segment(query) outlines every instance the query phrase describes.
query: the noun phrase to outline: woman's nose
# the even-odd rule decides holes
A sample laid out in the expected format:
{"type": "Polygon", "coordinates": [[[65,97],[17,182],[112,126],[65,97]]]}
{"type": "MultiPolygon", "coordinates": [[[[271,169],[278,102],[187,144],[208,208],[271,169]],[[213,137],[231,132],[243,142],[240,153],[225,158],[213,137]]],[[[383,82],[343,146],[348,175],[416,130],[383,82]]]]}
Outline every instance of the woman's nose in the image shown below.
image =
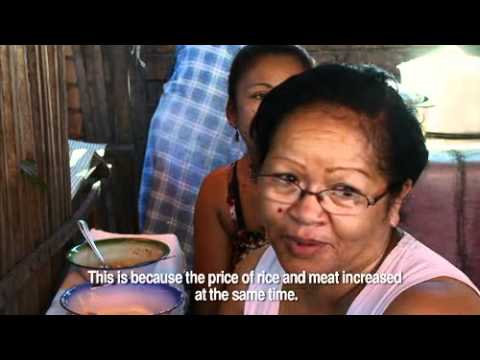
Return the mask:
{"type": "Polygon", "coordinates": [[[291,206],[288,212],[291,217],[297,222],[304,225],[312,225],[324,222],[328,215],[327,213],[320,204],[316,197],[311,195],[306,195],[300,199],[291,206]]]}

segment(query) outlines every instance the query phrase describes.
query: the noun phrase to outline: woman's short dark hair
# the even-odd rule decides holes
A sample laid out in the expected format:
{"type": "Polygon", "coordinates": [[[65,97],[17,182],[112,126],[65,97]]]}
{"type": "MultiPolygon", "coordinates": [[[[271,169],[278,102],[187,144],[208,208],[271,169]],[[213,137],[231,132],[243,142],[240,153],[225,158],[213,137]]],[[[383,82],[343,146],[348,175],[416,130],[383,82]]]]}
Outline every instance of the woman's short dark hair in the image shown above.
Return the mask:
{"type": "Polygon", "coordinates": [[[276,132],[285,119],[296,110],[317,104],[338,106],[350,109],[361,116],[361,126],[376,152],[379,168],[386,176],[392,194],[398,194],[405,182],[409,179],[415,184],[428,162],[428,154],[422,129],[413,109],[408,107],[396,89],[397,83],[393,75],[373,65],[322,64],[313,69],[293,77],[271,91],[265,98],[260,106],[252,124],[251,133],[256,149],[253,173],[258,173],[269,151],[276,132]]]}
{"type": "Polygon", "coordinates": [[[308,53],[305,49],[297,45],[246,45],[238,52],[232,64],[230,72],[228,88],[228,93],[229,97],[232,101],[236,101],[236,89],[239,82],[248,70],[252,68],[261,57],[272,55],[287,56],[291,56],[297,59],[305,68],[305,70],[313,68],[315,65],[315,61],[308,53]]]}

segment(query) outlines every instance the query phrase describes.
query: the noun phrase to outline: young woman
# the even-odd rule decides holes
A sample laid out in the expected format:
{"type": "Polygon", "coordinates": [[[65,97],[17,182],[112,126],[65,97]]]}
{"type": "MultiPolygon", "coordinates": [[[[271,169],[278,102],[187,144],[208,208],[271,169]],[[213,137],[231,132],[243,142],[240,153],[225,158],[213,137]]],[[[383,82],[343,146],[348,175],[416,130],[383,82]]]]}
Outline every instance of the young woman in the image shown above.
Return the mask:
{"type": "MultiPolygon", "coordinates": [[[[247,147],[247,154],[235,164],[218,169],[209,175],[203,183],[196,206],[194,230],[195,242],[195,272],[207,274],[211,273],[232,272],[237,263],[251,250],[257,249],[265,244],[263,227],[257,216],[257,186],[252,180],[251,167],[251,158],[253,146],[249,133],[251,123],[263,98],[274,88],[289,78],[313,67],[314,61],[303,48],[293,45],[248,45],[239,52],[232,65],[229,81],[229,99],[227,109],[228,122],[237,130],[237,138],[242,137],[247,147]]],[[[216,314],[218,304],[213,302],[198,302],[195,307],[197,314],[216,314]]],[[[222,289],[221,285],[215,288],[222,289]]]]}

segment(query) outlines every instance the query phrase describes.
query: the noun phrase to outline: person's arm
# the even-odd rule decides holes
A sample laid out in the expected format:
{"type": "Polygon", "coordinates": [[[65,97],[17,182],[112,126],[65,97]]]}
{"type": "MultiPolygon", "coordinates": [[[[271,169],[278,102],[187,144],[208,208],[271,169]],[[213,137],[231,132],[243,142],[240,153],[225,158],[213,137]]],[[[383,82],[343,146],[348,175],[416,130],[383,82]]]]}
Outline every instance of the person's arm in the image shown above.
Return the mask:
{"type": "MultiPolygon", "coordinates": [[[[231,294],[235,291],[244,291],[248,290],[249,284],[245,284],[240,281],[239,284],[227,286],[226,290],[230,293],[230,298],[227,302],[222,302],[219,309],[219,314],[224,315],[243,315],[244,311],[245,301],[233,301],[231,294]]],[[[262,256],[265,252],[268,246],[263,247],[255,250],[250,253],[237,265],[235,269],[235,273],[239,274],[239,278],[241,279],[242,275],[250,272],[256,268],[259,261],[262,256]]]]}
{"type": "Polygon", "coordinates": [[[386,315],[480,315],[480,297],[470,287],[465,284],[455,280],[447,278],[440,278],[431,280],[413,287],[407,290],[394,300],[384,313],[386,315]]]}
{"type": "MultiPolygon", "coordinates": [[[[200,274],[219,273],[222,271],[231,272],[231,267],[232,245],[225,226],[222,222],[221,215],[222,209],[225,209],[227,198],[227,186],[228,178],[227,169],[224,168],[216,171],[208,176],[205,180],[200,191],[196,206],[194,220],[195,256],[195,272],[200,274]]],[[[216,314],[218,310],[218,302],[196,302],[194,305],[194,312],[201,315],[216,314]]],[[[207,286],[196,286],[194,290],[201,290],[207,286]]],[[[216,286],[217,289],[223,290],[223,286],[216,286]]]]}

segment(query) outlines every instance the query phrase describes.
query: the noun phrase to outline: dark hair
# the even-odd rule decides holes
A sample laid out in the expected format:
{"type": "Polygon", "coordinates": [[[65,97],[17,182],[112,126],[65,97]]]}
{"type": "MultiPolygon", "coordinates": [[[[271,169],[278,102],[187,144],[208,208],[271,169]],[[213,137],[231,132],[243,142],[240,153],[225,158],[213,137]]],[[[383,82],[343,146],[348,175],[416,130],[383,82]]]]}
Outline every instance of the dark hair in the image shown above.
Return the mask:
{"type": "Polygon", "coordinates": [[[245,45],[237,54],[231,66],[229,79],[228,90],[229,97],[233,102],[236,98],[236,87],[241,79],[250,68],[254,66],[257,61],[264,56],[273,55],[293,56],[305,67],[305,70],[313,68],[315,65],[315,61],[308,53],[305,49],[297,45],[245,45]]]}
{"type": "Polygon", "coordinates": [[[288,116],[298,109],[317,104],[339,106],[349,109],[362,116],[361,125],[377,154],[379,168],[388,178],[391,194],[398,194],[405,182],[410,178],[415,184],[428,162],[428,153],[421,127],[413,109],[409,108],[399,94],[395,87],[397,83],[393,75],[373,65],[324,64],[291,78],[270,92],[265,98],[260,106],[252,124],[251,133],[256,149],[253,173],[258,173],[270,149],[271,144],[278,129],[288,116]]]}

